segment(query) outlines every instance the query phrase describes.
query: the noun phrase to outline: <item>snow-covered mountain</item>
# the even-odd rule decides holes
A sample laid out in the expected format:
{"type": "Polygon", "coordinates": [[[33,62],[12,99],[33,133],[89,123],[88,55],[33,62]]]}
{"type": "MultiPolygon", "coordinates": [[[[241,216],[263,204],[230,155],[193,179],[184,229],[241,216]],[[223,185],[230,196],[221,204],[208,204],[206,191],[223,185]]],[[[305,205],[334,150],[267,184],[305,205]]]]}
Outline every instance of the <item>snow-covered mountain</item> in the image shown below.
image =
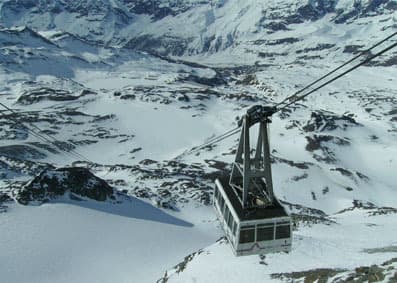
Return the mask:
{"type": "MultiPolygon", "coordinates": [[[[213,180],[218,176],[228,174],[237,143],[237,136],[203,149],[195,155],[176,159],[181,153],[235,127],[239,117],[253,104],[275,104],[328,71],[396,31],[397,27],[397,0],[271,0],[267,1],[241,0],[107,0],[93,1],[39,0],[1,0],[0,5],[0,208],[0,279],[9,282],[260,282],[395,282],[397,278],[397,204],[396,170],[397,154],[397,49],[393,50],[275,116],[270,130],[275,193],[291,213],[296,226],[291,253],[234,258],[211,208],[213,180]]],[[[396,36],[383,46],[397,41],[396,36]]]]}
{"type": "Polygon", "coordinates": [[[395,25],[394,13],[396,9],[396,4],[394,0],[331,1],[321,0],[295,0],[291,1],[275,0],[263,2],[250,0],[228,0],[199,0],[171,0],[165,1],[153,0],[149,1],[135,0],[68,1],[50,0],[43,1],[17,0],[3,0],[1,4],[1,12],[2,23],[5,27],[18,26],[28,26],[35,30],[61,30],[99,44],[124,46],[128,48],[174,55],[178,56],[206,52],[216,52],[234,45],[246,44],[251,40],[262,38],[266,35],[283,31],[293,30],[295,26],[308,21],[312,23],[326,17],[328,22],[341,25],[363,20],[368,23],[380,15],[390,19],[390,25],[395,25]]]}

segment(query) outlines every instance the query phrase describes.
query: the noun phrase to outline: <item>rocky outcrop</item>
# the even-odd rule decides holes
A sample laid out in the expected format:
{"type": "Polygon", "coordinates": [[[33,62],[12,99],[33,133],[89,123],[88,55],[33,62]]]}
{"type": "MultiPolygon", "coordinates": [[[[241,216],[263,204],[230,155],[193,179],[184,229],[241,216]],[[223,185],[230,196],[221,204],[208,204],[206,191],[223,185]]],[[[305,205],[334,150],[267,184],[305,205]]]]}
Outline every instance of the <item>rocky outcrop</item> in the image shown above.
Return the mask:
{"type": "Polygon", "coordinates": [[[115,200],[114,189],[105,181],[97,177],[85,168],[73,167],[75,168],[69,168],[47,169],[42,172],[17,192],[15,198],[20,204],[27,205],[31,203],[44,203],[65,196],[75,200],[79,200],[90,199],[98,201],[115,200]]]}
{"type": "Polygon", "coordinates": [[[334,20],[337,24],[345,23],[350,20],[358,18],[367,16],[371,16],[383,13],[389,13],[397,10],[397,6],[395,1],[389,0],[373,0],[365,1],[353,1],[352,2],[350,7],[338,7],[334,10],[337,14],[334,20]]]}
{"type": "Polygon", "coordinates": [[[125,171],[129,178],[124,180],[108,181],[116,185],[119,189],[139,198],[143,198],[149,200],[156,205],[163,208],[174,210],[188,202],[196,202],[205,205],[211,205],[212,201],[213,187],[214,180],[219,177],[229,174],[229,164],[214,160],[204,160],[208,165],[206,166],[198,163],[188,164],[176,161],[169,161],[159,162],[152,160],[146,159],[133,166],[121,165],[110,166],[107,170],[110,172],[125,171]]]}
{"type": "Polygon", "coordinates": [[[391,207],[381,207],[374,204],[373,203],[359,200],[353,200],[353,203],[352,201],[353,206],[342,210],[337,213],[339,214],[358,209],[365,210],[368,216],[374,216],[392,214],[396,214],[397,212],[397,208],[391,207]]]}
{"type": "Polygon", "coordinates": [[[145,51],[151,53],[157,53],[161,55],[166,55],[181,56],[187,51],[189,47],[189,43],[192,39],[187,38],[183,38],[171,35],[162,35],[161,37],[150,35],[145,34],[133,38],[127,42],[124,46],[126,48],[135,50],[140,51],[145,51]]]}
{"type": "MultiPolygon", "coordinates": [[[[35,31],[52,30],[59,30],[101,45],[110,45],[125,46],[132,49],[143,51],[176,56],[220,51],[240,43],[240,36],[245,32],[237,33],[233,24],[227,26],[223,35],[212,31],[218,25],[224,30],[223,21],[217,18],[215,11],[219,9],[228,9],[232,2],[238,1],[208,0],[195,1],[185,0],[150,0],[123,0],[111,1],[107,0],[93,1],[57,1],[53,0],[39,1],[24,1],[10,0],[3,3],[0,10],[3,25],[7,27],[18,25],[25,25],[35,31]],[[197,33],[187,37],[176,30],[177,26],[187,24],[185,19],[188,13],[202,13],[200,18],[207,18],[203,23],[199,23],[202,34],[197,33]],[[145,18],[149,21],[159,26],[168,27],[166,33],[158,34],[156,29],[136,28],[137,18],[145,18]]],[[[393,14],[397,9],[397,4],[392,0],[359,0],[355,1],[325,0],[313,0],[295,1],[291,3],[265,3],[262,12],[263,16],[252,20],[252,29],[259,28],[271,33],[290,29],[290,25],[303,23],[307,21],[316,21],[328,15],[333,15],[332,21],[338,24],[353,21],[358,18],[384,14],[393,14]]],[[[247,6],[242,6],[238,17],[242,17],[253,7],[248,0],[247,6]]],[[[188,24],[185,28],[190,29],[196,26],[188,24]]],[[[283,42],[270,42],[270,44],[280,44],[283,42]]],[[[396,64],[394,60],[388,64],[396,64]]]]}
{"type": "Polygon", "coordinates": [[[199,251],[193,253],[185,257],[181,262],[174,266],[170,273],[170,274],[166,271],[162,278],[161,277],[158,281],[157,279],[157,283],[166,283],[169,279],[173,274],[178,274],[184,271],[190,262],[191,262],[199,255],[203,253],[203,250],[199,250],[199,251]]]}
{"type": "Polygon", "coordinates": [[[7,202],[11,202],[12,200],[8,194],[0,192],[0,213],[6,212],[7,210],[7,206],[5,205],[7,202]]]}
{"type": "Polygon", "coordinates": [[[362,266],[358,267],[353,270],[339,269],[323,268],[287,273],[279,273],[270,275],[272,278],[281,280],[285,282],[294,282],[296,281],[308,283],[317,282],[335,282],[342,283],[355,282],[359,283],[364,282],[397,282],[397,272],[394,264],[397,262],[397,258],[393,258],[378,265],[376,264],[369,266],[362,266]],[[385,280],[387,276],[390,279],[385,280]]]}
{"type": "Polygon", "coordinates": [[[0,156],[4,156],[5,157],[21,159],[21,160],[28,159],[41,159],[46,157],[46,153],[45,155],[42,151],[40,151],[33,147],[26,145],[11,145],[7,146],[0,146],[0,156]]]}
{"type": "Polygon", "coordinates": [[[333,163],[337,160],[334,152],[332,149],[331,145],[345,146],[350,145],[350,141],[348,139],[330,135],[315,135],[311,136],[306,136],[307,144],[305,149],[313,154],[313,158],[320,161],[328,163],[333,163]]]}
{"type": "Polygon", "coordinates": [[[281,273],[273,274],[270,276],[274,279],[280,279],[286,282],[294,282],[298,280],[302,280],[303,279],[305,283],[320,282],[329,282],[328,280],[333,277],[347,270],[340,269],[318,268],[320,269],[316,269],[296,272],[286,273],[281,273]]]}
{"type": "Polygon", "coordinates": [[[44,88],[39,88],[34,90],[26,91],[18,98],[17,103],[24,105],[28,105],[36,103],[44,100],[57,101],[67,101],[76,100],[81,96],[77,95],[73,95],[71,92],[59,89],[54,89],[48,88],[42,87],[44,88]]]}
{"type": "Polygon", "coordinates": [[[302,128],[304,131],[309,132],[317,131],[321,132],[326,131],[332,131],[337,129],[346,130],[348,127],[359,126],[360,124],[356,122],[352,115],[339,115],[326,111],[316,111],[311,113],[311,118],[302,128]]]}
{"type": "MultiPolygon", "coordinates": [[[[153,16],[153,20],[160,20],[167,16],[174,16],[178,14],[182,13],[186,11],[196,3],[189,1],[173,1],[155,0],[151,1],[143,0],[122,0],[123,3],[128,7],[129,11],[135,14],[148,14],[153,16]]],[[[204,4],[210,2],[210,0],[203,0],[198,4],[204,4]]]]}

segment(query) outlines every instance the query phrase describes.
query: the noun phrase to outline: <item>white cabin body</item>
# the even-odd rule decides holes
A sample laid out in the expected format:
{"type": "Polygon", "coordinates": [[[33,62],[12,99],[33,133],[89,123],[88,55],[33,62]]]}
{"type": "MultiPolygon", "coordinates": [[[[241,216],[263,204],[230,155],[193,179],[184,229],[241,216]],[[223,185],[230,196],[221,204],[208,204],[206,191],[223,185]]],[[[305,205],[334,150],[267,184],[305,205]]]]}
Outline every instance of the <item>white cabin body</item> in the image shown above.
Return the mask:
{"type": "Polygon", "coordinates": [[[228,184],[227,179],[223,180],[217,179],[215,183],[214,197],[213,204],[218,218],[235,255],[237,256],[281,252],[290,252],[292,243],[292,231],[291,218],[283,206],[276,200],[274,206],[251,209],[242,209],[241,205],[232,189],[228,184]]]}

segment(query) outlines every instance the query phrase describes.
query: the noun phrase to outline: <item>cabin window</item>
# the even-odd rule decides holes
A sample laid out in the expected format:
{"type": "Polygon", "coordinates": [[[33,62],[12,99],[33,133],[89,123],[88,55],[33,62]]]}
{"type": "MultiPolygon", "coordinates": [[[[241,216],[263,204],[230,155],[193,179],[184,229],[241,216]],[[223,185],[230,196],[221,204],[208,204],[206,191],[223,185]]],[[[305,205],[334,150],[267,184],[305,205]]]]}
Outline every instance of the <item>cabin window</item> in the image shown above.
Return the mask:
{"type": "Polygon", "coordinates": [[[229,214],[229,208],[226,206],[225,205],[224,218],[226,223],[227,223],[229,216],[230,212],[229,214]]]}
{"type": "Polygon", "coordinates": [[[242,227],[242,229],[240,232],[240,236],[239,243],[247,243],[254,242],[255,240],[255,227],[253,226],[248,226],[246,227],[242,227]]]}
{"type": "Polygon", "coordinates": [[[232,215],[229,211],[229,217],[227,222],[228,226],[232,232],[232,226],[234,222],[234,220],[232,215]]]}
{"type": "Polygon", "coordinates": [[[276,239],[281,239],[290,238],[290,227],[289,225],[285,225],[279,226],[279,224],[276,228],[276,239]]]}
{"type": "Polygon", "coordinates": [[[257,241],[264,241],[273,240],[274,238],[274,224],[270,224],[264,225],[263,224],[257,226],[257,241]]]}
{"type": "Polygon", "coordinates": [[[236,236],[237,224],[234,220],[233,222],[233,226],[232,231],[235,236],[236,236]]]}
{"type": "Polygon", "coordinates": [[[223,212],[225,202],[221,195],[220,194],[219,203],[219,207],[222,214],[223,212]]]}
{"type": "Polygon", "coordinates": [[[221,210],[222,210],[223,204],[223,199],[221,194],[219,192],[218,197],[218,204],[221,210]]]}

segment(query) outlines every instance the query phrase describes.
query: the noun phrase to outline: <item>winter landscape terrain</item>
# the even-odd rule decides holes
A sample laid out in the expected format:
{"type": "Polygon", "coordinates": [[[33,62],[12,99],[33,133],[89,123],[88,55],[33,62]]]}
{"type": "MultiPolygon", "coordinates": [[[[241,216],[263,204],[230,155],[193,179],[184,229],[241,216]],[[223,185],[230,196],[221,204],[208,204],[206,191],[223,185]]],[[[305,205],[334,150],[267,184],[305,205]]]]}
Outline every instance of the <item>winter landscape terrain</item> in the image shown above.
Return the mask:
{"type": "MultiPolygon", "coordinates": [[[[397,30],[397,0],[151,0],[0,0],[0,282],[331,282],[397,282],[397,47],[273,117],[271,139],[274,190],[291,214],[295,225],[292,252],[235,258],[225,239],[212,207],[212,193],[215,177],[228,174],[238,140],[238,135],[189,155],[176,156],[237,126],[237,119],[253,104],[273,105],[397,30]]],[[[382,47],[397,41],[396,35],[382,47]]]]}

